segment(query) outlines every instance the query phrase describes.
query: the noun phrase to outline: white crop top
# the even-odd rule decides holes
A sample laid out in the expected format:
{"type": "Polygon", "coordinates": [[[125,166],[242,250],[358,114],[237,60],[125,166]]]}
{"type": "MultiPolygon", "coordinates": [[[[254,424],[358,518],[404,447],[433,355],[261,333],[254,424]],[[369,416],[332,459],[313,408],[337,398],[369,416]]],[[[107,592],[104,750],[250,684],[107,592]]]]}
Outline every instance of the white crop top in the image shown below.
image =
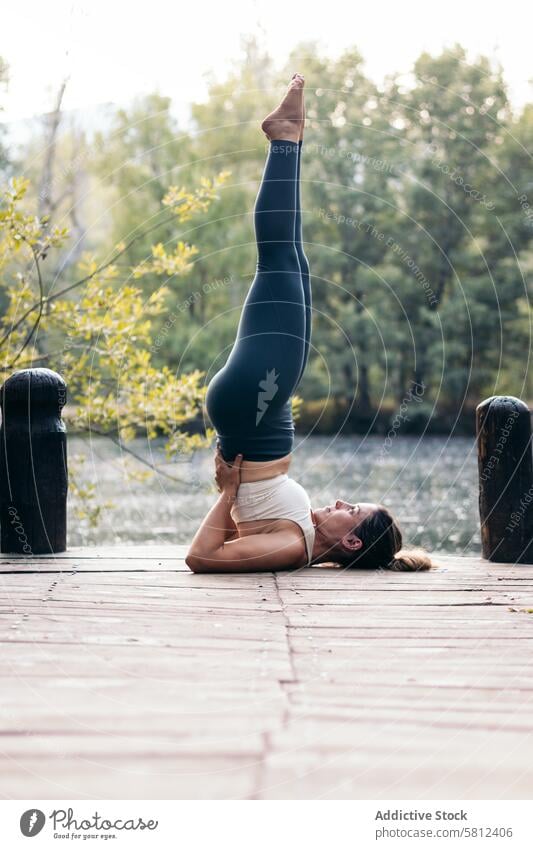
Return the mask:
{"type": "Polygon", "coordinates": [[[269,519],[287,519],[297,523],[304,533],[308,562],[311,562],[315,536],[315,529],[312,521],[310,500],[304,488],[286,474],[281,474],[269,479],[241,483],[238,489],[236,499],[231,509],[231,516],[236,524],[247,521],[269,519]]]}

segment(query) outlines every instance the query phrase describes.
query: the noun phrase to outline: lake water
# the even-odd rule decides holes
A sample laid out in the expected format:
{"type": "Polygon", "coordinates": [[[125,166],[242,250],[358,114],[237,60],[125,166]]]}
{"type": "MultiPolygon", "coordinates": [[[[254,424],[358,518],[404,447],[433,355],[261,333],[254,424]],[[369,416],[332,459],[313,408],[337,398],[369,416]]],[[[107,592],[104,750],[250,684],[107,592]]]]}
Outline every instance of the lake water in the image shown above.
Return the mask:
{"type": "MultiPolygon", "coordinates": [[[[386,443],[381,436],[314,437],[298,438],[290,474],[308,490],[313,507],[330,503],[336,499],[382,502],[394,512],[401,524],[406,542],[421,545],[433,551],[478,553],[480,544],[477,496],[477,463],[474,439],[462,437],[397,437],[386,443]]],[[[69,545],[152,543],[188,543],[215,496],[213,451],[203,451],[180,463],[166,464],[159,443],[138,441],[132,446],[137,453],[161,464],[161,470],[181,481],[177,482],[159,474],[146,481],[130,480],[127,468],[143,469],[137,461],[130,459],[108,440],[73,437],[69,441],[69,457],[84,455],[86,459],[75,475],[81,483],[95,485],[95,503],[113,502],[113,507],[104,507],[98,526],[94,528],[74,517],[74,499],[69,507],[69,545]]]]}

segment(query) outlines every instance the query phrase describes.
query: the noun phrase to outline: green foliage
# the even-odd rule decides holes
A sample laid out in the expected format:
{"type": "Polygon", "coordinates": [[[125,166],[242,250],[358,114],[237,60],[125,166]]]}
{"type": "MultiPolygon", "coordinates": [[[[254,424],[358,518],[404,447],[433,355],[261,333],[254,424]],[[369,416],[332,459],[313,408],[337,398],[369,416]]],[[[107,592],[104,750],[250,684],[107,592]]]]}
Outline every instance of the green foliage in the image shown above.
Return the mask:
{"type": "MultiPolygon", "coordinates": [[[[252,211],[267,148],[259,123],[282,94],[288,77],[298,67],[306,76],[307,123],[303,171],[304,238],[313,276],[314,321],[311,358],[301,385],[303,428],[324,410],[320,425],[371,416],[380,407],[393,413],[414,380],[424,384],[424,413],[436,406],[446,413],[498,391],[533,399],[533,377],[526,352],[530,349],[533,198],[530,161],[533,138],[533,104],[516,115],[510,107],[500,69],[482,57],[472,63],[458,44],[436,56],[421,54],[408,81],[392,75],[380,88],[366,76],[360,53],[354,47],[335,59],[323,56],[315,44],[301,44],[280,70],[252,39],[247,41],[243,63],[236,64],[225,79],[210,78],[207,100],[191,105],[191,124],[185,129],[177,124],[170,99],[153,94],[116,113],[109,129],[82,145],[84,167],[91,178],[91,204],[105,207],[102,226],[90,229],[90,256],[79,257],[86,283],[61,296],[48,292],[52,274],[38,297],[37,259],[66,245],[63,219],[37,223],[18,200],[5,200],[0,259],[5,250],[5,271],[7,310],[4,320],[3,367],[43,361],[65,372],[77,399],[76,422],[128,440],[141,424],[147,433],[164,432],[171,451],[180,449],[184,423],[200,411],[203,383],[226,361],[254,269],[255,253],[252,211]],[[202,182],[205,171],[221,174],[220,180],[202,182]],[[92,255],[113,258],[103,269],[92,255]]],[[[71,266],[66,272],[69,285],[76,285],[78,272],[71,266]]],[[[70,151],[71,143],[65,136],[58,151],[70,151]]],[[[31,191],[16,182],[13,191],[31,191]]]]}
{"type": "MultiPolygon", "coordinates": [[[[74,429],[107,435],[121,443],[128,443],[140,430],[150,439],[163,434],[169,456],[205,444],[205,437],[188,433],[186,426],[201,413],[204,391],[201,372],[197,370],[178,375],[169,368],[155,366],[152,361],[152,331],[154,319],[163,313],[168,290],[163,284],[147,296],[129,281],[150,272],[163,279],[181,277],[189,273],[196,248],[178,238],[171,253],[158,244],[153,247],[151,260],[125,271],[118,261],[132,244],[117,245],[110,260],[101,262],[88,255],[78,265],[79,279],[63,288],[51,285],[43,271],[44,263],[49,254],[63,245],[68,236],[66,228],[51,226],[47,218],[36,215],[26,204],[28,181],[17,177],[3,193],[0,203],[0,267],[7,307],[0,319],[0,361],[4,371],[46,363],[61,372],[69,387],[70,404],[68,416],[74,429]]],[[[221,173],[212,180],[202,180],[199,188],[191,191],[181,187],[171,187],[162,200],[170,218],[180,224],[207,210],[229,175],[221,173]]],[[[92,493],[79,491],[80,498],[87,498],[92,493]]]]}
{"type": "MultiPolygon", "coordinates": [[[[4,138],[6,130],[5,126],[0,122],[0,175],[4,175],[8,169],[9,163],[9,157],[4,142],[4,138]]],[[[0,55],[0,93],[7,87],[9,76],[9,71],[8,66],[4,59],[0,55]]],[[[1,99],[0,101],[0,113],[2,110],[1,99]]]]}
{"type": "Polygon", "coordinates": [[[483,58],[471,63],[458,45],[435,57],[424,53],[415,64],[411,82],[390,78],[381,90],[365,76],[359,51],[351,49],[335,60],[323,58],[314,45],[301,45],[280,75],[257,49],[249,49],[244,64],[224,81],[212,84],[207,102],[192,109],[197,131],[191,141],[191,159],[199,161],[215,156],[232,170],[232,182],[224,189],[223,218],[208,221],[193,275],[198,281],[230,275],[235,283],[191,306],[188,326],[174,329],[163,355],[217,370],[227,356],[253,264],[253,236],[250,214],[266,148],[256,125],[282,91],[278,84],[297,66],[306,74],[307,123],[303,171],[304,237],[313,275],[314,347],[301,391],[307,400],[333,397],[355,411],[355,418],[391,399],[399,403],[413,380],[425,383],[425,403],[445,409],[476,403],[483,395],[497,391],[531,394],[533,384],[528,359],[531,313],[526,281],[531,262],[532,219],[526,215],[525,204],[533,205],[530,163],[533,106],[516,117],[509,104],[500,71],[483,58]]]}

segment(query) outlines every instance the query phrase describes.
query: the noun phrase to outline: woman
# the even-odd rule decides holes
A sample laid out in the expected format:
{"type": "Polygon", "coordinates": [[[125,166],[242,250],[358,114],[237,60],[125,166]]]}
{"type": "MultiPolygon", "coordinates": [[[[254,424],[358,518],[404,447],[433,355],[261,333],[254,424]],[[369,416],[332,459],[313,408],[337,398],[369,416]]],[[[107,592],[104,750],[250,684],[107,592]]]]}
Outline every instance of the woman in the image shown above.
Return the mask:
{"type": "Polygon", "coordinates": [[[311,327],[311,298],[309,266],[302,247],[300,195],[300,160],[305,117],[302,75],[295,74],[279,107],[264,120],[262,127],[270,143],[266,164],[256,203],[254,217],[258,256],[257,271],[243,308],[234,346],[224,367],[211,380],[206,397],[207,412],[217,432],[216,479],[221,494],[194,537],[185,562],[193,571],[242,572],[279,570],[332,561],[343,566],[380,567],[402,570],[428,569],[431,564],[428,557],[421,551],[401,552],[402,540],[400,529],[386,507],[364,502],[353,504],[340,500],[331,505],[312,510],[306,490],[288,476],[294,433],[290,401],[305,369],[309,350],[311,327]]]}

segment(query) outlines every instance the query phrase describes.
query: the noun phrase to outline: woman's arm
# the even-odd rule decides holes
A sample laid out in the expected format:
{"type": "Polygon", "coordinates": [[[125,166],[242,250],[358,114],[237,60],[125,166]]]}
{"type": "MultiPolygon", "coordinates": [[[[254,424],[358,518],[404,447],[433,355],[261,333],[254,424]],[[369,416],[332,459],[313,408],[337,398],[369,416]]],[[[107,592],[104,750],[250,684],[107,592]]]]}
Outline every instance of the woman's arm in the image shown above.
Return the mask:
{"type": "Polygon", "coordinates": [[[213,556],[220,550],[228,540],[227,536],[231,518],[230,510],[236,496],[224,489],[219,496],[216,502],[206,515],[194,537],[185,562],[190,565],[189,560],[196,555],[213,556]]]}
{"type": "Polygon", "coordinates": [[[229,504],[230,508],[227,513],[227,517],[223,531],[224,531],[224,541],[229,541],[235,539],[239,537],[239,532],[237,526],[233,520],[231,513],[231,505],[233,502],[229,504]]]}
{"type": "MultiPolygon", "coordinates": [[[[236,493],[230,497],[234,500],[240,481],[240,468],[242,460],[242,455],[238,455],[235,461],[235,466],[226,463],[223,458],[217,440],[217,446],[215,456],[215,479],[218,491],[222,494],[225,484],[227,487],[229,479],[231,493],[234,489],[236,493]],[[235,478],[237,478],[236,490],[233,485],[235,478]]],[[[228,510],[224,528],[224,540],[228,541],[239,537],[239,533],[237,526],[233,520],[230,512],[228,510]]],[[[230,511],[233,502],[230,500],[230,511]]]]}
{"type": "Polygon", "coordinates": [[[295,568],[302,564],[302,557],[304,542],[292,531],[287,530],[262,534],[250,535],[223,543],[220,547],[210,552],[202,548],[198,537],[201,527],[184,561],[193,572],[227,572],[231,573],[266,572],[295,568]]]}
{"type": "Polygon", "coordinates": [[[186,559],[187,564],[192,568],[192,563],[196,561],[199,556],[206,557],[214,557],[217,553],[237,530],[231,516],[231,508],[235,499],[240,482],[240,468],[242,461],[242,455],[237,455],[232,465],[225,462],[218,447],[215,456],[215,478],[220,495],[217,501],[207,514],[194,537],[186,559]]]}

